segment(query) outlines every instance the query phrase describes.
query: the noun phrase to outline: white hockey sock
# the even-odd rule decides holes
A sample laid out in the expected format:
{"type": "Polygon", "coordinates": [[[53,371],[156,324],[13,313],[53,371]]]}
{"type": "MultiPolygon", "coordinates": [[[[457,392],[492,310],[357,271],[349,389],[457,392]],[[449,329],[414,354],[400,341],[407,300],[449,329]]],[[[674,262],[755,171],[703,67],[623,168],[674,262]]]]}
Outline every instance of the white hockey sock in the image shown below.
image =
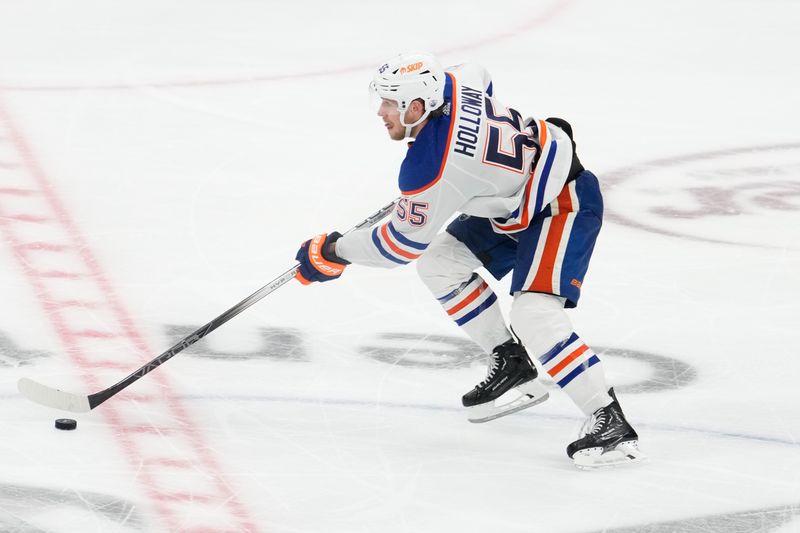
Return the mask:
{"type": "Polygon", "coordinates": [[[602,364],[598,356],[573,332],[568,339],[554,346],[551,350],[539,357],[540,362],[546,371],[569,396],[587,417],[598,409],[611,403],[612,399],[608,393],[602,364]]]}
{"type": "Polygon", "coordinates": [[[520,339],[531,357],[537,357],[548,373],[586,415],[590,415],[596,410],[609,404],[612,400],[608,394],[602,364],[597,356],[588,346],[584,344],[572,329],[572,325],[565,311],[563,298],[548,294],[538,293],[518,293],[515,297],[511,312],[511,325],[514,332],[520,339]]]}
{"type": "Polygon", "coordinates": [[[486,352],[491,353],[493,348],[512,338],[501,312],[495,294],[475,271],[482,266],[481,262],[466,246],[447,232],[437,235],[417,262],[417,267],[420,277],[448,314],[464,332],[486,352]]]}
{"type": "Polygon", "coordinates": [[[511,339],[511,334],[508,330],[498,304],[496,295],[480,275],[475,272],[469,280],[456,289],[441,297],[437,298],[445,311],[465,333],[488,353],[492,352],[493,348],[511,339]]]}

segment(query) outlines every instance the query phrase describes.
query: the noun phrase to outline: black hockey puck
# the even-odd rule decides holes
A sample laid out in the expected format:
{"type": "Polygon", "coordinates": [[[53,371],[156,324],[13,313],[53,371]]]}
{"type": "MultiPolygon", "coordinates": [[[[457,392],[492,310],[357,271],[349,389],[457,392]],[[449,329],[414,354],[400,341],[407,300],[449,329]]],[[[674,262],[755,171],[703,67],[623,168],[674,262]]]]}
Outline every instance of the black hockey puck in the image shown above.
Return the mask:
{"type": "Polygon", "coordinates": [[[55,428],[63,430],[72,430],[76,429],[77,425],[77,420],[64,418],[65,419],[55,419],[55,428]]]}

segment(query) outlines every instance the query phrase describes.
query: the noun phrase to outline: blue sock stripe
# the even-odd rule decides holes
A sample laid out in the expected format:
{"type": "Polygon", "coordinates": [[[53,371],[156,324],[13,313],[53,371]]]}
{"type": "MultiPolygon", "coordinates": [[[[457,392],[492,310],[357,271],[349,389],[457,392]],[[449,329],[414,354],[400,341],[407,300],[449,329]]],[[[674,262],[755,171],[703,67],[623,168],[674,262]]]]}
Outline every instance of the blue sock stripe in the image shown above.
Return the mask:
{"type": "Polygon", "coordinates": [[[477,316],[486,309],[490,307],[497,299],[496,295],[493,291],[490,296],[482,303],[479,306],[455,321],[457,325],[461,326],[465,324],[477,316]]]}
{"type": "Polygon", "coordinates": [[[465,288],[473,282],[479,277],[477,273],[474,273],[468,281],[452,291],[446,295],[442,297],[436,299],[442,304],[448,301],[462,293],[465,288]]]}
{"type": "Polygon", "coordinates": [[[587,361],[579,365],[575,368],[561,380],[556,383],[560,386],[559,387],[563,388],[571,382],[575,378],[589,368],[600,361],[597,355],[592,355],[587,361]]]}
{"type": "Polygon", "coordinates": [[[539,357],[540,362],[544,365],[553,359],[557,356],[568,346],[579,339],[577,335],[574,331],[567,340],[562,342],[555,345],[551,350],[539,357]]]}

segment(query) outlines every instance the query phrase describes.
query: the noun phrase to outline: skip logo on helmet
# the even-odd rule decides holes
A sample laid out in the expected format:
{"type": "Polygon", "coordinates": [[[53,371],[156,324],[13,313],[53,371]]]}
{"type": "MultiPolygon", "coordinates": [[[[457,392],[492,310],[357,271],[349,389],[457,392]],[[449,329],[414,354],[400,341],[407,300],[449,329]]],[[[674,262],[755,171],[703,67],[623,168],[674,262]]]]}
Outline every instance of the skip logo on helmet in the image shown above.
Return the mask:
{"type": "Polygon", "coordinates": [[[422,68],[423,62],[416,62],[418,63],[410,64],[408,65],[399,69],[399,74],[404,74],[409,72],[413,72],[418,70],[422,68]]]}

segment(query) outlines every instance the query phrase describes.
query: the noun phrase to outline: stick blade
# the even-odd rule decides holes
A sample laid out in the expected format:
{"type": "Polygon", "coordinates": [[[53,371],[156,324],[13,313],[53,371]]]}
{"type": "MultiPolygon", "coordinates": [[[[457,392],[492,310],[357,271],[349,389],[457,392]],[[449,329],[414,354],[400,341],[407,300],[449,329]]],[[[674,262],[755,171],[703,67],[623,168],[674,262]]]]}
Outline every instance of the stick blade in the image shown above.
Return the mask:
{"type": "Polygon", "coordinates": [[[27,378],[21,378],[18,382],[18,389],[21,394],[30,400],[38,404],[61,410],[78,413],[87,412],[91,410],[88,397],[84,395],[80,395],[49,387],[27,378]]]}

